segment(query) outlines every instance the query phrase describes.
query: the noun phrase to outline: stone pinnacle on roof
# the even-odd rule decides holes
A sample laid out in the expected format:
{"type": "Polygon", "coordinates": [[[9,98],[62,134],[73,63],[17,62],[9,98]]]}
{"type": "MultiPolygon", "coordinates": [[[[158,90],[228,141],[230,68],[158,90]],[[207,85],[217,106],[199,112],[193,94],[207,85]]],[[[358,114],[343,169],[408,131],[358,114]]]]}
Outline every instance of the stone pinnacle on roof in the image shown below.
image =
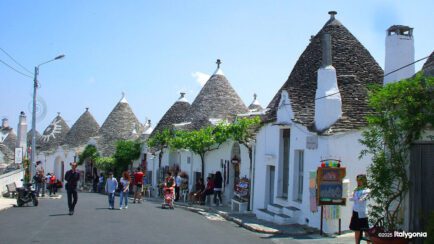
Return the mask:
{"type": "Polygon", "coordinates": [[[180,102],[187,102],[189,101],[185,98],[186,92],[180,92],[180,98],[177,100],[180,102]]]}
{"type": "Polygon", "coordinates": [[[258,112],[263,110],[263,109],[259,102],[257,98],[257,94],[255,92],[253,96],[254,98],[252,102],[249,106],[248,109],[252,112],[258,112]]]}
{"type": "Polygon", "coordinates": [[[72,147],[76,147],[87,143],[91,137],[97,136],[99,131],[100,127],[93,116],[89,111],[89,108],[86,108],[86,110],[73,125],[67,134],[65,138],[65,143],[72,147]]]}
{"type": "Polygon", "coordinates": [[[336,13],[330,10],[330,18],[322,28],[310,42],[299,58],[292,70],[287,80],[276,94],[268,106],[269,112],[267,116],[268,121],[275,121],[282,90],[286,90],[290,97],[295,122],[308,126],[312,125],[314,118],[314,105],[315,93],[317,86],[317,72],[322,64],[322,57],[321,38],[324,33],[330,33],[332,40],[332,64],[336,70],[338,85],[342,98],[342,118],[335,123],[332,128],[335,132],[358,129],[366,125],[366,116],[372,111],[368,108],[367,101],[367,85],[372,84],[382,84],[382,77],[384,72],[369,52],[335,17],[336,13]]]}

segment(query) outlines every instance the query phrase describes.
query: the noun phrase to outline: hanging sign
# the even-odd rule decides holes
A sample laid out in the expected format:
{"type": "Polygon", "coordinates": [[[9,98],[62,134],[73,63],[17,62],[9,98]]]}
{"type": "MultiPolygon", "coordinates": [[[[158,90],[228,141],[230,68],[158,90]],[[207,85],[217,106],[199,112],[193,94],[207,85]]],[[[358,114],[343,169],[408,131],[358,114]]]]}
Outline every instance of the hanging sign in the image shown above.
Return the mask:
{"type": "Polygon", "coordinates": [[[323,167],[318,167],[317,172],[317,199],[318,205],[346,205],[346,198],[343,198],[343,186],[342,181],[346,174],[346,167],[340,167],[340,160],[328,160],[323,160],[321,164],[323,167]]]}

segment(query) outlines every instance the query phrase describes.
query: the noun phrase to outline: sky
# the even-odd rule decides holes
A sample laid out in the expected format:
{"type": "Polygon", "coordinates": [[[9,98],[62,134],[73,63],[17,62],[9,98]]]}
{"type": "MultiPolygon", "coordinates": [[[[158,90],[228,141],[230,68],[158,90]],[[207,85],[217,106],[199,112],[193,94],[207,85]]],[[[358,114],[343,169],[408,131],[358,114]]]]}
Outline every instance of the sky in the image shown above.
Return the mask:
{"type": "MultiPolygon", "coordinates": [[[[11,127],[16,128],[20,111],[27,113],[28,128],[31,128],[31,111],[34,67],[63,53],[66,57],[40,66],[39,76],[37,130],[42,133],[59,111],[70,127],[88,107],[100,126],[121,98],[123,92],[137,117],[143,123],[150,118],[154,126],[177,99],[181,91],[187,92],[186,98],[192,103],[205,79],[216,70],[216,59],[222,59],[221,68],[229,81],[247,106],[252,102],[254,93],[258,94],[259,101],[265,108],[287,79],[295,63],[308,44],[310,36],[316,34],[329,19],[328,10],[338,11],[336,17],[368,50],[380,66],[384,68],[385,39],[386,29],[395,24],[407,25],[414,28],[415,52],[416,59],[428,56],[434,49],[434,0],[411,1],[383,0],[350,1],[346,0],[267,1],[241,0],[237,1],[223,0],[218,1],[198,0],[148,1],[81,0],[69,1],[50,0],[32,1],[2,0],[0,4],[0,118],[8,118],[11,127]],[[8,64],[21,72],[20,74],[3,63],[8,64]]],[[[420,70],[424,61],[416,63],[416,70],[420,70]]]]}

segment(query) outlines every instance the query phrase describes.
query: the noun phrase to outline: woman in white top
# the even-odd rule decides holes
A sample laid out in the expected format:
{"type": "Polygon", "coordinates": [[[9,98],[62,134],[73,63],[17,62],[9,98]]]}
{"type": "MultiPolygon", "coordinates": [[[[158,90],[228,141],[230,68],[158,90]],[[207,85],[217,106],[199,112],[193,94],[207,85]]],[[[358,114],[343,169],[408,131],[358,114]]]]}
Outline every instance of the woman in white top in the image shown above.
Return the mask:
{"type": "Polygon", "coordinates": [[[128,207],[128,199],[130,180],[131,182],[130,176],[128,171],[124,171],[121,179],[120,180],[121,185],[120,198],[120,209],[124,208],[122,207],[123,199],[125,199],[125,209],[129,208],[128,207]]]}
{"type": "Polygon", "coordinates": [[[355,232],[355,240],[358,244],[361,236],[361,230],[369,228],[368,222],[367,211],[367,199],[370,191],[367,187],[367,179],[366,175],[362,174],[356,177],[358,186],[354,189],[353,196],[349,200],[354,202],[353,208],[353,212],[349,228],[355,232]]]}

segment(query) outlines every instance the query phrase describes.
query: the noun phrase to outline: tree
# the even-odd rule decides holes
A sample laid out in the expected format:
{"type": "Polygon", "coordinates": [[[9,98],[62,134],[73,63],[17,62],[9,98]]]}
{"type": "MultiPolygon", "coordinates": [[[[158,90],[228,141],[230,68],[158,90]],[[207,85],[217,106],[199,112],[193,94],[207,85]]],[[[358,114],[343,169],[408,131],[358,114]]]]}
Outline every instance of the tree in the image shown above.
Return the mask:
{"type": "Polygon", "coordinates": [[[164,131],[160,131],[155,134],[150,138],[149,139],[147,143],[148,147],[149,147],[156,151],[159,151],[159,168],[161,168],[161,163],[164,151],[164,149],[168,147],[171,140],[174,135],[174,131],[167,129],[162,130],[164,131]]]}
{"type": "Polygon", "coordinates": [[[118,169],[122,171],[126,170],[132,161],[139,158],[141,153],[141,144],[139,141],[125,140],[120,140],[116,142],[116,148],[115,152],[113,156],[116,162],[116,169],[118,169]]]}
{"type": "MultiPolygon", "coordinates": [[[[258,116],[253,118],[237,118],[235,122],[229,125],[228,130],[228,134],[231,139],[243,145],[248,149],[249,161],[249,196],[251,195],[252,171],[253,149],[257,131],[259,128],[261,120],[258,116]]],[[[250,208],[250,198],[249,200],[249,210],[250,208]]]]}
{"type": "Polygon", "coordinates": [[[94,162],[99,156],[99,154],[96,147],[93,145],[87,145],[84,150],[79,156],[79,158],[78,165],[82,165],[86,160],[91,160],[89,161],[94,162]]]}
{"type": "Polygon", "coordinates": [[[116,163],[115,159],[112,157],[97,157],[95,161],[95,167],[106,172],[111,171],[112,171],[115,169],[116,163]]]}
{"type": "Polygon", "coordinates": [[[203,128],[199,130],[189,131],[176,131],[169,141],[169,145],[175,149],[187,149],[199,155],[201,159],[201,172],[202,178],[205,178],[205,161],[206,153],[215,150],[219,148],[221,144],[225,142],[229,138],[228,131],[228,127],[225,123],[221,123],[215,126],[208,126],[203,128]]]}
{"type": "Polygon", "coordinates": [[[368,186],[371,190],[370,196],[372,200],[370,215],[372,222],[383,217],[386,230],[396,230],[403,220],[400,214],[403,201],[409,189],[409,181],[407,173],[411,143],[419,138],[427,124],[434,124],[434,99],[433,95],[434,85],[434,77],[425,77],[419,72],[415,77],[373,89],[369,97],[369,106],[374,110],[373,114],[367,117],[368,125],[367,129],[361,133],[363,137],[360,142],[367,147],[362,151],[360,156],[372,155],[372,163],[368,169],[368,186]]]}

